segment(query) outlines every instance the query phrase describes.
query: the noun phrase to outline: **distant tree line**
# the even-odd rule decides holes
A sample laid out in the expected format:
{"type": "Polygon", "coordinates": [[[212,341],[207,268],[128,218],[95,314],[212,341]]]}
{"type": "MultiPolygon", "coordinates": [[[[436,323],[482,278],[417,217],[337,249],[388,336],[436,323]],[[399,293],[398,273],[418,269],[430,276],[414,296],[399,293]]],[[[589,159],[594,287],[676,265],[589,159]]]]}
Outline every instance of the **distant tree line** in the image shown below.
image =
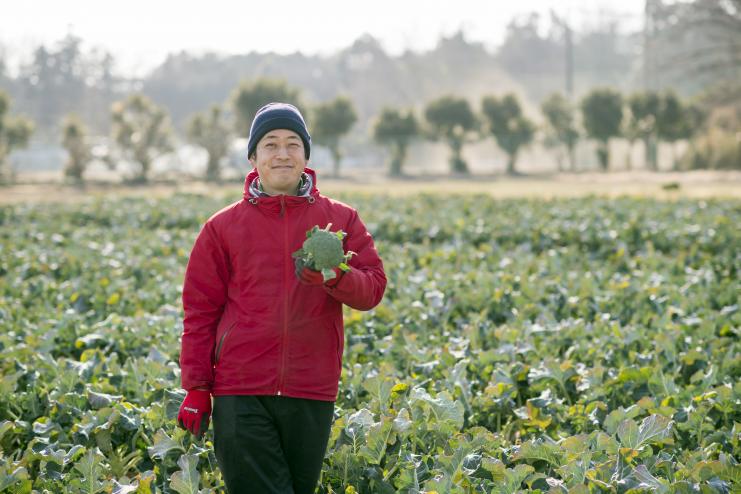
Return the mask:
{"type": "MultiPolygon", "coordinates": [[[[468,166],[461,154],[464,144],[492,137],[498,146],[508,156],[506,172],[510,174],[518,173],[516,167],[520,151],[533,143],[538,131],[542,131],[547,147],[554,148],[567,156],[571,171],[579,170],[573,155],[579,139],[590,139],[596,143],[597,159],[602,170],[607,171],[611,165],[610,142],[615,138],[626,138],[632,146],[638,138],[644,143],[646,154],[645,162],[650,169],[658,171],[658,142],[673,144],[681,140],[690,141],[705,129],[706,115],[698,105],[684,102],[673,92],[641,92],[625,97],[615,89],[599,88],[587,94],[578,105],[573,105],[562,94],[554,93],[541,104],[541,111],[545,122],[540,128],[524,114],[516,95],[486,96],[482,99],[480,113],[476,114],[465,97],[445,96],[431,102],[424,108],[424,123],[418,123],[410,109],[404,113],[404,127],[400,112],[387,108],[381,114],[375,126],[374,135],[377,142],[392,146],[391,174],[400,174],[408,143],[415,137],[424,137],[446,143],[451,151],[449,162],[453,173],[468,173],[468,166]]],[[[675,159],[674,168],[679,170],[680,164],[675,159]]],[[[706,166],[713,164],[709,159],[706,166]]],[[[737,166],[741,168],[741,159],[737,166]]]]}
{"type": "MultiPolygon", "coordinates": [[[[122,77],[111,54],[98,50],[83,50],[81,38],[69,34],[51,46],[40,46],[11,74],[0,53],[0,90],[10,95],[15,107],[3,109],[6,121],[0,144],[0,177],[9,178],[8,154],[28,140],[32,128],[16,126],[20,112],[33,118],[34,143],[64,142],[70,156],[66,168],[71,179],[81,174],[81,164],[93,158],[106,160],[112,167],[119,159],[142,160],[138,181],[148,176],[152,160],[172,149],[174,130],[209,152],[208,176],[217,179],[223,148],[234,137],[244,136],[251,114],[240,107],[252,103],[235,101],[234,88],[247,78],[246,86],[283,79],[281,96],[290,101],[299,96],[312,104],[312,127],[317,139],[331,151],[334,173],[339,173],[345,146],[352,145],[354,157],[375,155],[373,141],[388,148],[390,173],[401,174],[414,140],[437,140],[451,147],[451,168],[463,174],[469,169],[464,157],[467,144],[491,137],[507,156],[507,170],[515,174],[522,151],[535,141],[551,150],[561,169],[578,169],[575,148],[587,140],[595,142],[600,165],[608,169],[618,165],[610,152],[616,137],[642,147],[648,168],[658,168],[659,150],[684,151],[675,161],[680,168],[739,168],[737,132],[741,125],[741,10],[737,0],[693,0],[685,2],[646,0],[646,31],[640,34],[621,31],[619,18],[607,15],[591,29],[575,32],[553,11],[550,22],[535,13],[511,20],[503,43],[495,52],[465,38],[462,32],[441,39],[432,51],[390,56],[372,36],[362,36],[350,46],[328,57],[250,53],[234,56],[175,54],[142,79],[122,77]],[[120,113],[116,122],[108,109],[137,92],[162,112],[158,124],[171,145],[142,142],[137,132],[127,136],[131,115],[120,113]],[[621,88],[620,105],[614,95],[593,96],[585,114],[586,88],[605,86],[621,88]],[[520,111],[521,103],[539,102],[543,124],[536,125],[520,111]],[[117,145],[107,156],[100,155],[102,146],[91,146],[105,134],[117,145]],[[432,105],[440,94],[465,94],[468,103],[445,101],[432,105]],[[666,96],[665,88],[670,86],[692,101],[666,96]],[[454,109],[460,121],[451,127],[445,113],[454,109]],[[340,123],[351,130],[338,133],[333,128],[340,123]],[[679,120],[664,117],[674,112],[683,113],[679,120]],[[548,96],[559,87],[565,96],[548,96]],[[520,101],[510,94],[516,86],[520,101]],[[501,88],[496,97],[488,88],[501,88]],[[618,105],[623,118],[616,118],[618,105]]],[[[630,155],[622,167],[634,167],[630,155]]]]}
{"type": "MultiPolygon", "coordinates": [[[[3,66],[3,49],[0,45],[0,86],[12,96],[19,111],[31,116],[36,123],[36,139],[57,139],[61,118],[70,113],[77,113],[95,134],[108,133],[110,124],[107,111],[111,104],[133,92],[141,92],[167,109],[174,126],[182,132],[190,115],[224,101],[235,86],[243,79],[279,78],[302,90],[309,101],[326,101],[341,93],[355,101],[358,119],[354,132],[357,136],[368,131],[370,119],[385,105],[419,107],[440,94],[458,92],[479,100],[489,86],[504,84],[529,100],[539,102],[556,89],[565,91],[566,53],[573,53],[572,75],[574,94],[580,97],[587,88],[607,84],[623,88],[639,87],[642,83],[641,36],[621,29],[621,20],[605,12],[591,27],[569,32],[568,41],[563,27],[542,15],[532,14],[515,17],[509,24],[502,44],[494,50],[467,39],[463,32],[441,38],[437,46],[429,51],[392,56],[384,51],[381,43],[369,36],[360,36],[352,45],[327,57],[297,54],[251,53],[229,56],[210,54],[173,53],[161,64],[139,79],[121,75],[114,56],[101,50],[88,48],[79,37],[70,34],[53,43],[39,46],[13,70],[3,66]]],[[[669,85],[679,88],[681,94],[690,94],[682,84],[690,75],[673,67],[654,67],[653,72],[672,70],[676,75],[669,85]]],[[[675,18],[695,18],[695,9],[683,16],[663,10],[655,15],[662,28],[675,18]]],[[[659,60],[665,48],[656,42],[652,52],[659,60]]],[[[725,0],[697,0],[691,4],[722,4],[725,0]]],[[[727,53],[725,47],[718,47],[717,53],[727,53]]],[[[692,31],[679,25],[676,30],[692,31]]]]}
{"type": "MultiPolygon", "coordinates": [[[[741,168],[741,149],[737,146],[717,152],[710,137],[722,132],[733,133],[738,123],[722,113],[709,123],[708,113],[697,104],[683,101],[673,92],[639,92],[626,96],[611,88],[593,89],[577,103],[555,92],[541,104],[542,124],[538,125],[525,114],[517,96],[512,93],[482,97],[478,112],[465,97],[446,95],[428,102],[419,117],[412,108],[385,107],[376,117],[371,131],[373,140],[388,150],[390,175],[402,175],[409,147],[415,140],[435,141],[448,145],[450,172],[458,174],[471,173],[463,152],[465,145],[491,138],[507,157],[506,173],[516,175],[519,155],[540,136],[543,143],[559,156],[559,170],[579,171],[574,151],[580,140],[592,140],[596,145],[597,160],[601,170],[608,171],[613,163],[610,150],[612,140],[624,138],[632,148],[637,141],[643,144],[646,166],[652,170],[659,170],[659,143],[667,143],[672,151],[678,141],[688,142],[682,159],[672,155],[674,169],[703,168],[741,168]]],[[[186,131],[186,140],[205,150],[207,157],[205,179],[219,181],[223,162],[234,138],[248,136],[251,122],[258,108],[269,101],[293,101],[307,116],[315,145],[327,147],[332,157],[334,176],[340,175],[343,152],[342,140],[358,119],[355,106],[348,97],[342,96],[314,105],[305,104],[298,90],[279,80],[259,79],[243,82],[234,89],[227,102],[191,116],[186,131]]],[[[167,112],[141,93],[135,93],[113,103],[110,112],[110,131],[108,153],[100,157],[112,167],[121,162],[135,163],[139,169],[130,181],[148,182],[153,160],[175,149],[175,135],[167,112]]],[[[69,113],[61,126],[61,144],[69,153],[64,173],[70,181],[81,183],[87,166],[94,158],[89,130],[79,116],[69,113]]],[[[7,162],[9,152],[27,144],[34,125],[27,118],[10,115],[10,99],[0,91],[0,168],[4,182],[12,179],[7,162]]],[[[634,166],[629,157],[626,168],[634,166]]]]}

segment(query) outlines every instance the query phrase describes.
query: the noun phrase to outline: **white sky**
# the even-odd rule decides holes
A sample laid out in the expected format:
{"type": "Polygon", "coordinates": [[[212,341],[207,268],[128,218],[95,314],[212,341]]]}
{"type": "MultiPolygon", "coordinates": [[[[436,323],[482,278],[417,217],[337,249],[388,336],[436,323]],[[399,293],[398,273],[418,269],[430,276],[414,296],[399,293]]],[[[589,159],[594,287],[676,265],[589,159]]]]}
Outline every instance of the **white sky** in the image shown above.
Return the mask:
{"type": "Polygon", "coordinates": [[[468,41],[480,41],[493,48],[502,41],[507,25],[513,17],[533,11],[540,12],[547,20],[550,9],[569,19],[575,29],[598,25],[612,19],[620,21],[625,28],[636,29],[640,27],[644,0],[407,0],[316,0],[312,1],[284,0],[231,0],[131,0],[114,2],[102,0],[5,0],[0,19],[0,44],[12,70],[29,57],[32,49],[40,44],[50,45],[70,32],[82,38],[84,50],[96,47],[110,51],[118,60],[120,69],[129,74],[142,75],[163,61],[167,54],[184,50],[199,53],[209,51],[227,54],[246,53],[251,51],[284,53],[328,54],[348,46],[362,34],[367,33],[379,40],[389,53],[398,54],[407,49],[424,50],[433,48],[442,35],[449,35],[462,28],[468,41]]]}

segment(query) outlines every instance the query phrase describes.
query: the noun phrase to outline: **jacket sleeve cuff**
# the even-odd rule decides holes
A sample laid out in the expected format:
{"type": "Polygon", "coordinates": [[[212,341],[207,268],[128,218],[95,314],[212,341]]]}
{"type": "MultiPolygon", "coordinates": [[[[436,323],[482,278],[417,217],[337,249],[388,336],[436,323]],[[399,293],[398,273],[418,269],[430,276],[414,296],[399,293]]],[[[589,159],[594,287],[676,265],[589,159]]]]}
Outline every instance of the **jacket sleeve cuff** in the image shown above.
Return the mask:
{"type": "Polygon", "coordinates": [[[210,391],[212,387],[211,383],[201,382],[197,382],[195,383],[190,383],[187,385],[183,385],[183,389],[187,391],[197,390],[210,391]]]}
{"type": "Polygon", "coordinates": [[[190,389],[188,390],[191,391],[195,390],[204,391],[209,391],[211,390],[210,387],[204,386],[197,386],[190,389]]]}
{"type": "Polygon", "coordinates": [[[333,278],[324,283],[325,286],[329,288],[333,288],[337,286],[344,277],[347,272],[347,271],[337,268],[334,269],[336,275],[335,278],[333,278]]]}
{"type": "Polygon", "coordinates": [[[368,310],[374,307],[380,302],[380,298],[374,292],[371,281],[367,278],[369,275],[361,270],[353,268],[349,271],[333,286],[324,286],[325,291],[336,300],[356,310],[368,310]]]}

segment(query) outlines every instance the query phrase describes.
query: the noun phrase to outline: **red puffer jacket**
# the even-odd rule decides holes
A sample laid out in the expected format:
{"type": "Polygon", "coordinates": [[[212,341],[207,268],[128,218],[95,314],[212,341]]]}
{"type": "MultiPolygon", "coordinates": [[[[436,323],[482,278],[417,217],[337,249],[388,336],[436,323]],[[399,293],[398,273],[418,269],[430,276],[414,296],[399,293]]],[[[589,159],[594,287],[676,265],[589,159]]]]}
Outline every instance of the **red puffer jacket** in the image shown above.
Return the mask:
{"type": "MultiPolygon", "coordinates": [[[[361,310],[372,309],[382,298],[387,283],[383,266],[370,235],[354,209],[324,196],[314,187],[308,197],[287,196],[253,197],[249,196],[249,185],[258,174],[254,170],[246,177],[244,199],[216,213],[204,225],[193,247],[186,271],[183,291],[184,327],[180,360],[182,385],[187,390],[205,385],[215,395],[279,395],[328,401],[336,400],[344,345],[342,304],[361,310]],[[344,248],[356,253],[349,262],[351,270],[345,273],[334,287],[302,285],[296,278],[291,254],[301,248],[307,230],[316,225],[323,227],[332,222],[331,230],[345,230],[344,248]]],[[[307,167],[306,172],[311,174],[316,185],[316,174],[307,167]]]]}

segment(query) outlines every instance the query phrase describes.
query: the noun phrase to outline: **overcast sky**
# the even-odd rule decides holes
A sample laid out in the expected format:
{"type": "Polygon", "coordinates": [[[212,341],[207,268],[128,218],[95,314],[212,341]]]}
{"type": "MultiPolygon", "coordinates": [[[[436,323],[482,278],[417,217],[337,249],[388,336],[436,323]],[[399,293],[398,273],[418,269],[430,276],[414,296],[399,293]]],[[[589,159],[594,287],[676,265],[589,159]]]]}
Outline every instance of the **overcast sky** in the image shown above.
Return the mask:
{"type": "Polygon", "coordinates": [[[377,38],[389,53],[398,54],[407,49],[422,50],[433,48],[441,35],[449,35],[462,29],[468,40],[482,42],[492,49],[502,42],[507,25],[513,17],[532,11],[541,12],[547,19],[551,9],[570,20],[575,29],[597,25],[612,20],[619,21],[624,30],[640,28],[644,0],[447,0],[319,0],[309,1],[144,0],[112,1],[90,0],[25,0],[7,2],[0,17],[0,42],[11,69],[28,58],[32,49],[40,44],[50,45],[70,32],[84,40],[84,49],[98,47],[114,53],[121,70],[128,74],[142,75],[163,61],[167,54],[184,50],[199,53],[208,51],[226,54],[245,53],[251,51],[287,53],[299,51],[305,54],[328,54],[348,46],[364,32],[377,38]]]}

